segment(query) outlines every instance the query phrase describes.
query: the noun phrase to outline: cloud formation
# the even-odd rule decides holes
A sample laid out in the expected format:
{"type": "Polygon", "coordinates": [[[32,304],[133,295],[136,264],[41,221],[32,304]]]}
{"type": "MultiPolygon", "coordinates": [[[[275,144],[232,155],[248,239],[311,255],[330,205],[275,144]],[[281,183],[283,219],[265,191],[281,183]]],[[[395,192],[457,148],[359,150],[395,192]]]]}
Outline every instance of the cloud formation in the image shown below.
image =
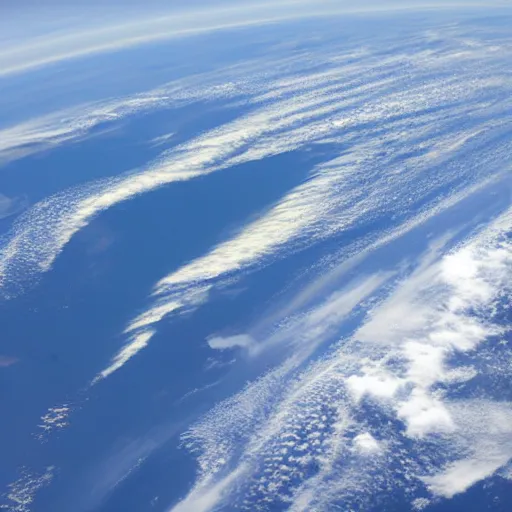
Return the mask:
{"type": "MultiPolygon", "coordinates": [[[[124,342],[108,361],[101,361],[91,381],[99,394],[118,376],[138,377],[134,358],[158,336],[161,320],[185,312],[193,314],[227,285],[245,286],[247,276],[310,248],[322,255],[301,277],[299,290],[293,286],[267,308],[254,312],[258,320],[229,336],[214,335],[206,339],[213,361],[220,350],[241,349],[250,363],[272,360],[267,369],[188,427],[181,440],[197,461],[197,479],[170,509],[204,511],[227,507],[253,511],[255,503],[292,510],[369,509],[373,498],[392,485],[399,496],[426,495],[410,503],[416,511],[442,496],[449,498],[508,466],[511,456],[510,403],[502,401],[493,383],[509,372],[512,354],[502,339],[506,329],[498,316],[510,297],[512,211],[502,198],[510,185],[511,115],[509,64],[512,48],[509,38],[499,39],[452,25],[408,36],[394,34],[380,41],[334,42],[327,36],[305,52],[272,52],[272,60],[256,59],[240,65],[173,82],[143,94],[81,106],[2,129],[0,155],[6,160],[87,138],[101,124],[180,105],[219,104],[240,108],[238,115],[192,135],[175,134],[176,144],[146,165],[122,175],[64,190],[37,203],[15,221],[0,250],[0,287],[6,296],[50,270],[71,239],[105,210],[165,185],[201,178],[243,164],[287,153],[314,154],[307,179],[296,183],[279,198],[247,218],[231,234],[181,266],[161,276],[125,325],[120,327],[124,342]]],[[[177,432],[170,428],[168,433],[129,446],[107,461],[94,499],[98,502],[177,432]]],[[[45,432],[67,427],[69,406],[48,408],[40,425],[45,432]]],[[[32,500],[36,485],[25,495],[32,500]]]]}
{"type": "Polygon", "coordinates": [[[492,344],[502,330],[493,315],[495,304],[510,293],[510,272],[512,268],[512,247],[507,236],[512,230],[512,213],[510,209],[475,237],[452,249],[447,249],[447,237],[433,244],[410,275],[398,280],[389,295],[367,313],[366,320],[349,338],[342,339],[333,353],[291,377],[289,361],[213,410],[185,436],[187,443],[199,451],[200,477],[183,504],[199,496],[208,502],[204,510],[211,510],[227,502],[243,508],[255,500],[268,502],[290,502],[292,510],[327,510],[329,502],[343,503],[348,507],[376,492],[381,482],[420,490],[424,486],[435,496],[452,497],[505,466],[511,457],[510,405],[487,398],[473,399],[458,395],[454,390],[478,377],[478,368],[470,371],[456,362],[462,354],[472,353],[482,345],[492,344]],[[396,465],[387,447],[394,452],[407,454],[407,462],[396,465]],[[371,404],[388,420],[372,423],[371,404]],[[223,494],[209,494],[209,488],[222,486],[223,494]],[[399,430],[391,420],[402,422],[404,428],[399,430]],[[385,449],[388,457],[368,456],[379,454],[385,449]],[[373,471],[379,471],[379,480],[373,480],[373,471]],[[259,421],[261,407],[268,411],[259,421]],[[310,476],[309,464],[317,468],[310,476]],[[390,317],[404,320],[383,322],[390,317]],[[385,440],[383,445],[376,441],[376,436],[385,440]],[[245,448],[239,456],[240,441],[245,448]],[[229,444],[233,435],[238,444],[229,444]]]}
{"type": "MultiPolygon", "coordinates": [[[[484,172],[476,162],[490,151],[503,153],[508,145],[490,146],[494,130],[500,132],[507,123],[506,119],[481,121],[480,104],[489,92],[495,95],[497,82],[488,78],[474,78],[471,90],[454,79],[439,79],[439,70],[461,58],[457,49],[444,50],[438,55],[429,52],[409,53],[405,47],[402,53],[376,63],[370,52],[363,57],[357,49],[357,64],[353,63],[354,54],[347,50],[325,71],[300,72],[299,78],[279,79],[253,91],[250,99],[257,107],[252,113],[206,134],[167,154],[156,167],[171,170],[186,164],[188,174],[179,179],[192,179],[196,176],[245,162],[259,160],[313,144],[336,143],[350,144],[350,149],[312,169],[310,179],[293,189],[259,218],[246,225],[233,237],[158,281],[154,289],[154,302],[128,325],[126,332],[150,329],[165,317],[206,301],[213,287],[289,253],[324,239],[371,222],[385,212],[387,217],[400,216],[404,210],[414,209],[417,216],[438,214],[450,205],[450,197],[464,195],[493,177],[499,178],[504,169],[500,166],[484,172]],[[434,122],[438,108],[446,111],[442,115],[450,131],[450,144],[445,131],[439,131],[434,122]],[[406,84],[409,76],[401,73],[412,65],[425,80],[406,84]],[[470,127],[455,120],[479,111],[477,125],[470,127]],[[471,152],[466,168],[461,169],[453,156],[471,152]],[[439,195],[421,207],[418,203],[444,186],[448,194],[439,195]],[[477,147],[481,148],[478,159],[472,151],[477,147]]],[[[475,53],[468,52],[464,58],[467,65],[485,54],[486,50],[479,46],[475,53]]],[[[152,186],[162,183],[147,174],[133,179],[152,186]]],[[[402,312],[394,310],[398,318],[402,318],[402,312]]],[[[165,180],[170,181],[172,175],[166,174],[165,180]]],[[[124,182],[119,189],[127,190],[124,182]]]]}
{"type": "MultiPolygon", "coordinates": [[[[453,0],[449,2],[437,0],[387,1],[364,0],[356,5],[348,1],[323,0],[319,3],[308,0],[280,0],[275,2],[255,1],[241,5],[227,1],[218,2],[213,6],[209,3],[188,3],[184,6],[158,4],[149,9],[133,2],[130,9],[114,9],[92,4],[85,7],[76,5],[74,9],[66,5],[68,17],[61,16],[67,23],[59,24],[53,19],[49,21],[44,14],[40,16],[27,16],[27,11],[12,9],[10,19],[18,19],[18,23],[0,25],[4,27],[3,48],[0,52],[0,77],[27,72],[35,69],[97,54],[125,50],[145,44],[175,39],[223,30],[241,28],[322,16],[340,16],[353,13],[386,12],[399,10],[446,9],[477,7],[508,6],[504,1],[494,0],[483,2],[475,0],[453,0]],[[21,27],[16,31],[12,25],[21,27]]],[[[57,11],[64,8],[56,5],[52,8],[57,11]]]]}

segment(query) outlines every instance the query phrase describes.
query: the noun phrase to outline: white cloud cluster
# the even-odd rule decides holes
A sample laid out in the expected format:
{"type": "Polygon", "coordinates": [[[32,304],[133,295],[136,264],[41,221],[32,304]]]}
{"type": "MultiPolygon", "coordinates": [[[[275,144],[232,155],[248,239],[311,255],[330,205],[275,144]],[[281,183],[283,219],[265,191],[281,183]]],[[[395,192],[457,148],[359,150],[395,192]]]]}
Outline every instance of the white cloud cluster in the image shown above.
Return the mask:
{"type": "Polygon", "coordinates": [[[68,419],[71,409],[70,405],[66,403],[57,406],[51,407],[48,410],[41,418],[41,424],[37,426],[43,431],[35,435],[40,441],[45,441],[48,434],[56,430],[62,429],[68,426],[68,419]]]}
{"type": "Polygon", "coordinates": [[[435,494],[449,498],[464,491],[474,484],[491,476],[512,459],[512,402],[493,402],[477,400],[449,404],[449,409],[458,422],[459,434],[461,443],[467,445],[467,452],[466,456],[450,462],[439,473],[423,478],[430,490],[435,494]]]}
{"type": "Polygon", "coordinates": [[[366,432],[358,435],[354,439],[354,445],[357,450],[364,454],[378,453],[381,449],[378,442],[371,434],[366,432]]]}
{"type": "Polygon", "coordinates": [[[431,389],[436,383],[451,380],[447,373],[447,362],[454,353],[474,350],[483,340],[500,333],[500,329],[480,313],[492,310],[492,303],[510,285],[509,278],[512,262],[511,244],[505,241],[485,243],[485,239],[482,243],[472,243],[432,263],[427,256],[428,266],[422,265],[381,307],[355,335],[358,340],[370,343],[381,342],[394,346],[399,342],[402,357],[408,370],[398,378],[387,372],[380,382],[371,375],[376,370],[364,371],[364,376],[354,378],[369,382],[368,392],[377,395],[383,392],[382,382],[391,379],[395,387],[393,396],[400,387],[413,386],[407,399],[399,403],[398,417],[405,421],[409,435],[420,436],[435,432],[452,432],[456,427],[447,408],[431,389]]]}
{"type": "MultiPolygon", "coordinates": [[[[512,456],[511,406],[507,403],[457,396],[458,385],[479,376],[479,369],[457,365],[457,358],[493,341],[500,329],[493,319],[494,304],[511,291],[512,247],[505,234],[512,232],[512,210],[508,210],[475,237],[453,249],[448,249],[449,237],[433,243],[411,274],[396,283],[389,296],[367,314],[367,318],[351,337],[341,340],[334,354],[309,366],[303,373],[296,373],[293,356],[274,372],[262,378],[235,397],[218,406],[185,436],[188,447],[199,450],[201,473],[196,485],[185,500],[172,511],[197,499],[204,500],[202,510],[211,510],[225,502],[249,511],[253,503],[291,503],[291,510],[327,510],[333,502],[353,506],[389,485],[427,491],[434,496],[452,497],[505,466],[512,456]],[[209,494],[212,487],[222,486],[222,494],[209,494]],[[376,419],[372,408],[385,418],[376,419]],[[240,457],[240,443],[245,447],[240,457]]],[[[419,511],[429,503],[428,498],[411,505],[419,511]]],[[[311,322],[312,334],[317,331],[311,322]]]]}
{"type": "Polygon", "coordinates": [[[21,475],[19,479],[9,485],[9,490],[6,495],[7,504],[0,506],[0,508],[6,508],[11,512],[30,512],[37,492],[50,484],[53,479],[55,470],[55,466],[48,466],[44,471],[39,474],[29,471],[26,467],[20,470],[21,475]]]}

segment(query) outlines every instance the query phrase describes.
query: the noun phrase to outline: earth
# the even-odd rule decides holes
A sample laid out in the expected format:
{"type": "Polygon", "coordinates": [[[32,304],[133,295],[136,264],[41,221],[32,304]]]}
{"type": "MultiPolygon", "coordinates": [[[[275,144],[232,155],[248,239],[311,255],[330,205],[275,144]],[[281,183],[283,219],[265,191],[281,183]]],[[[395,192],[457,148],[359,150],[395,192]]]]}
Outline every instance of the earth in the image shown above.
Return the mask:
{"type": "Polygon", "coordinates": [[[286,2],[243,4],[193,1],[171,4],[127,2],[125,6],[17,5],[6,3],[0,27],[0,405],[0,508],[10,512],[200,512],[214,511],[371,512],[509,512],[512,508],[512,13],[508,2],[358,2],[286,2]]]}

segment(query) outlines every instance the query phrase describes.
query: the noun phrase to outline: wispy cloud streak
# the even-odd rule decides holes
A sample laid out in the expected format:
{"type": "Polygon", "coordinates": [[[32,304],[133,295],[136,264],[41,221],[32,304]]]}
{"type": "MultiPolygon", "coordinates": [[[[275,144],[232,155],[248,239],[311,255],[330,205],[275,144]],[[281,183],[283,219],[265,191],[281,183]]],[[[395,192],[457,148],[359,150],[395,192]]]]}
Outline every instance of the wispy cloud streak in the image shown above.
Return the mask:
{"type": "Polygon", "coordinates": [[[10,14],[18,20],[18,25],[30,28],[30,36],[6,24],[4,26],[3,48],[0,52],[0,78],[97,54],[120,51],[147,44],[229,29],[237,29],[299,19],[363,13],[427,9],[449,9],[477,7],[505,6],[504,2],[497,0],[479,1],[475,0],[447,1],[436,0],[426,1],[421,0],[406,2],[365,0],[356,5],[348,1],[324,0],[320,3],[309,0],[279,0],[274,2],[254,1],[241,6],[225,0],[215,5],[203,4],[196,6],[190,4],[185,8],[167,6],[141,12],[136,10],[124,8],[105,16],[103,12],[92,7],[88,10],[78,6],[72,9],[64,24],[53,23],[48,26],[38,18],[20,14],[15,8],[10,14]],[[98,17],[104,21],[97,25],[98,17]],[[96,23],[88,22],[91,17],[96,23]]]}

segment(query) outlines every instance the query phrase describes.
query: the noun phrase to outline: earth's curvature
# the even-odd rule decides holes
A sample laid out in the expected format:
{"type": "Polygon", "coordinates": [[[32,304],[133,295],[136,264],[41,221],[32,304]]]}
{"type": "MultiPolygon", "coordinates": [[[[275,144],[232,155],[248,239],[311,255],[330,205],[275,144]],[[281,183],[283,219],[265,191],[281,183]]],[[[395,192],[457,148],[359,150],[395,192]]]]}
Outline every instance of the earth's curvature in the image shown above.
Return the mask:
{"type": "Polygon", "coordinates": [[[507,512],[512,510],[512,13],[508,2],[311,2],[272,3],[182,2],[169,5],[128,2],[126,6],[6,4],[0,24],[0,394],[0,508],[10,512],[233,512],[237,511],[374,512],[507,512]]]}

